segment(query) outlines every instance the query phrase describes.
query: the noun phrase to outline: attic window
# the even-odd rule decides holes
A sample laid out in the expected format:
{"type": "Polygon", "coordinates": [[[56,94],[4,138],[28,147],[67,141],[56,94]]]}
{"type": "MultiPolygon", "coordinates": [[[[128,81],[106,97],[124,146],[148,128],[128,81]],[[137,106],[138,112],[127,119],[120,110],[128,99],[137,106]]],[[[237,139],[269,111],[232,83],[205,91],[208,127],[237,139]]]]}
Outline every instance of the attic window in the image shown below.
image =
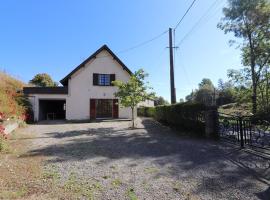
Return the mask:
{"type": "Polygon", "coordinates": [[[99,74],[98,79],[98,85],[107,86],[111,85],[110,84],[110,74],[99,74]]]}
{"type": "Polygon", "coordinates": [[[115,74],[100,74],[94,73],[93,76],[93,85],[100,86],[112,86],[112,81],[115,81],[115,74]]]}

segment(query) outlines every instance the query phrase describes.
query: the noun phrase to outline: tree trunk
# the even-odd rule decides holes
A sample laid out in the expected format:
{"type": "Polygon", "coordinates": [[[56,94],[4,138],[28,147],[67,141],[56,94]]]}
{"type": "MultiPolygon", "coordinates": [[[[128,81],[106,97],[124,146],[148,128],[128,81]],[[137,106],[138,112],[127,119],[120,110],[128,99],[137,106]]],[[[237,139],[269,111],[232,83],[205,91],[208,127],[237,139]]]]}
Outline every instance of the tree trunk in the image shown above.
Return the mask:
{"type": "Polygon", "coordinates": [[[135,127],[134,116],[134,108],[132,106],[131,110],[132,108],[132,129],[136,128],[135,127]]]}
{"type": "MultiPolygon", "coordinates": [[[[253,71],[252,74],[252,110],[253,114],[256,114],[257,110],[257,86],[255,74],[253,76],[253,71]]],[[[251,70],[254,71],[254,70],[255,69],[251,70]]]]}
{"type": "Polygon", "coordinates": [[[267,113],[269,110],[269,84],[268,73],[266,69],[266,107],[267,113]]]}
{"type": "Polygon", "coordinates": [[[256,114],[257,110],[257,78],[255,70],[255,65],[256,65],[255,61],[254,48],[252,43],[252,39],[251,32],[248,36],[249,40],[250,56],[250,63],[252,79],[252,110],[253,114],[256,114]]]}

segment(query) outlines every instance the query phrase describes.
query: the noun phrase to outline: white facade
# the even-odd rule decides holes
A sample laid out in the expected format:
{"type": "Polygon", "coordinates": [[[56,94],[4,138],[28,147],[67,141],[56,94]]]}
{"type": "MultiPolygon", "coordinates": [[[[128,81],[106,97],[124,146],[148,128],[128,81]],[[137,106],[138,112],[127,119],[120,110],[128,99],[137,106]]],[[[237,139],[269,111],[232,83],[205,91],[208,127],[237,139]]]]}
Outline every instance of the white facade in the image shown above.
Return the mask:
{"type": "MultiPolygon", "coordinates": [[[[74,74],[73,74],[69,80],[69,87],[68,96],[66,102],[66,118],[69,120],[84,120],[90,118],[90,98],[103,99],[115,99],[114,94],[118,89],[114,86],[93,86],[93,73],[108,74],[115,74],[116,80],[121,80],[125,82],[129,80],[130,76],[128,72],[122,68],[122,67],[108,52],[104,50],[97,55],[95,59],[90,60],[86,65],[74,74]]],[[[131,108],[123,108],[119,107],[119,118],[131,118],[131,108]]]]}
{"type": "Polygon", "coordinates": [[[140,102],[138,105],[138,107],[154,107],[154,101],[152,100],[147,100],[143,102],[140,102]]]}
{"type": "MultiPolygon", "coordinates": [[[[27,93],[31,102],[34,114],[34,120],[39,122],[40,110],[40,106],[39,104],[40,100],[65,100],[65,118],[68,120],[90,120],[90,99],[116,99],[114,95],[118,88],[114,86],[99,86],[93,85],[93,73],[104,74],[115,74],[115,80],[120,80],[125,82],[129,80],[130,76],[130,72],[118,58],[109,50],[107,46],[104,46],[97,51],[98,53],[94,54],[91,56],[72,72],[68,75],[68,79],[64,79],[61,81],[66,80],[65,85],[68,89],[67,94],[51,94],[47,92],[46,94],[35,93],[31,93],[31,91],[27,93]]],[[[131,108],[124,108],[119,105],[118,108],[118,118],[132,118],[131,108]]]]}

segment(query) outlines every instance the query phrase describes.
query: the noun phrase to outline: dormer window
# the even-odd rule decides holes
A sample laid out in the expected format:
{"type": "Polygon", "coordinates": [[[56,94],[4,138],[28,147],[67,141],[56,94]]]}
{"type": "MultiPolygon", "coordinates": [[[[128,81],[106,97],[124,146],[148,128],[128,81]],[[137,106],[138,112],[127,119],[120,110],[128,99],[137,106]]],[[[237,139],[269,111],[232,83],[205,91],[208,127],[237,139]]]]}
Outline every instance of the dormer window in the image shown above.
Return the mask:
{"type": "Polygon", "coordinates": [[[100,74],[94,73],[93,76],[93,85],[102,86],[112,86],[112,81],[116,80],[115,79],[115,74],[100,74]]]}

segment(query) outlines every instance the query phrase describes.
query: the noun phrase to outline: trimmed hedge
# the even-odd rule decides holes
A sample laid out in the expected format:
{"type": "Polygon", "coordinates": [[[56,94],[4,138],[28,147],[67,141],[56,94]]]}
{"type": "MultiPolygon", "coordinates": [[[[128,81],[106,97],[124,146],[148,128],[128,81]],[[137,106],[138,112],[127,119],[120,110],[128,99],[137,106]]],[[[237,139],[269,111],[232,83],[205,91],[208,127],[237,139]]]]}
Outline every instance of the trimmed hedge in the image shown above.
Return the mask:
{"type": "Polygon", "coordinates": [[[209,108],[202,104],[194,103],[178,103],[178,104],[159,106],[152,108],[142,107],[144,108],[138,108],[138,116],[152,117],[158,121],[162,123],[178,129],[187,131],[188,132],[192,132],[197,136],[204,136],[205,134],[205,126],[204,111],[208,110],[209,108]]]}
{"type": "Polygon", "coordinates": [[[137,112],[138,116],[149,117],[153,117],[154,119],[155,113],[155,107],[141,107],[137,109],[137,112]]]}

